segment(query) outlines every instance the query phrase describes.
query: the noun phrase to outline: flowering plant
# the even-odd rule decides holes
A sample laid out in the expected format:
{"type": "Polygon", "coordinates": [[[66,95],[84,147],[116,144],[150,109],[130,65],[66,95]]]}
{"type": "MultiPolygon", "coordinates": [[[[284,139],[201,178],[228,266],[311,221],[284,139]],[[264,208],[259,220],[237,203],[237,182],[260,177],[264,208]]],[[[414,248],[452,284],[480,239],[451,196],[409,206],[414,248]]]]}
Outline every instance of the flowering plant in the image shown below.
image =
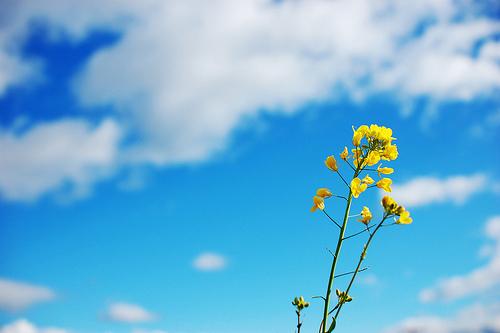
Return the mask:
{"type": "MultiPolygon", "coordinates": [[[[323,314],[320,326],[320,333],[329,333],[334,330],[342,307],[353,300],[349,293],[359,272],[364,271],[361,266],[366,257],[368,249],[374,237],[381,228],[386,226],[413,223],[409,212],[389,196],[384,196],[381,201],[383,211],[382,218],[376,223],[370,224],[373,216],[369,208],[365,205],[359,215],[354,215],[362,217],[357,220],[364,224],[364,230],[348,236],[345,235],[350,215],[351,204],[353,199],[358,199],[367,189],[375,187],[391,193],[392,180],[384,176],[394,173],[394,168],[382,167],[381,161],[392,161],[398,158],[398,147],[393,143],[392,130],[388,127],[373,125],[363,125],[354,130],[352,141],[353,147],[350,152],[346,146],[340,154],[340,157],[353,173],[350,182],[346,180],[339,170],[338,162],[333,155],[327,157],[325,161],[326,167],[337,174],[348,188],[348,197],[334,194],[327,188],[319,188],[313,198],[312,212],[319,210],[323,212],[325,216],[339,228],[338,241],[334,252],[325,296],[319,296],[324,302],[323,314]],[[355,269],[351,272],[337,275],[335,273],[343,242],[347,239],[360,235],[366,232],[369,236],[363,247],[355,269]],[[344,199],[346,203],[342,223],[338,223],[326,210],[325,199],[336,198],[344,199]],[[335,278],[344,275],[351,275],[351,279],[344,291],[336,289],[337,303],[330,309],[332,290],[335,278]],[[377,178],[376,183],[370,174],[377,178]]],[[[300,318],[300,311],[307,306],[298,306],[305,304],[310,305],[301,296],[291,303],[297,307],[298,322],[297,329],[299,333],[302,325],[300,318]]]]}

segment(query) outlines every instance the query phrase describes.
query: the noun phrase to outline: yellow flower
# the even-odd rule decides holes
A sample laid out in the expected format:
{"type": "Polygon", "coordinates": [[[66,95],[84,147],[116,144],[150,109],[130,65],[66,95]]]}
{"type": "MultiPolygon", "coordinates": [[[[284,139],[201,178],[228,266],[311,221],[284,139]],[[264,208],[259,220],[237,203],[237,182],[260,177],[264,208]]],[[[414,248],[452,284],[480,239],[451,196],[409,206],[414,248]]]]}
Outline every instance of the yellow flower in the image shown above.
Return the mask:
{"type": "Polygon", "coordinates": [[[377,171],[380,178],[381,173],[382,174],[391,174],[395,171],[394,170],[393,168],[385,167],[381,167],[381,165],[379,165],[377,169],[377,171]]]}
{"type": "Polygon", "coordinates": [[[341,159],[344,159],[342,160],[346,161],[348,157],[348,151],[347,147],[344,147],[344,149],[340,155],[341,159]]]}
{"type": "Polygon", "coordinates": [[[319,207],[320,210],[324,210],[325,206],[323,197],[315,196],[313,198],[313,205],[311,208],[311,212],[315,212],[319,207]]]}
{"type": "Polygon", "coordinates": [[[392,137],[392,130],[393,129],[382,126],[383,127],[380,127],[379,135],[379,139],[386,142],[390,144],[395,138],[392,137]]]}
{"type": "Polygon", "coordinates": [[[384,196],[381,202],[384,209],[387,213],[389,213],[393,214],[397,210],[398,206],[397,202],[391,197],[389,196],[384,196]]]}
{"type": "Polygon", "coordinates": [[[374,183],[374,181],[368,174],[362,179],[362,183],[364,183],[370,185],[374,183]]]}
{"type": "Polygon", "coordinates": [[[336,160],[333,155],[329,156],[328,156],[325,161],[325,164],[330,170],[334,171],[338,171],[338,168],[336,160]]]}
{"type": "Polygon", "coordinates": [[[380,161],[380,156],[378,152],[376,151],[370,151],[367,157],[366,162],[368,166],[372,166],[376,164],[380,161]]]}
{"type": "Polygon", "coordinates": [[[382,157],[382,159],[387,160],[393,160],[397,159],[398,155],[397,145],[387,144],[389,145],[385,146],[384,151],[382,157]]]}
{"type": "Polygon", "coordinates": [[[376,185],[377,187],[382,189],[386,191],[386,192],[390,192],[392,191],[391,188],[392,180],[389,178],[383,178],[377,182],[376,185]]]}
{"type": "Polygon", "coordinates": [[[410,214],[408,211],[404,210],[405,211],[401,212],[400,217],[396,222],[398,224],[411,224],[413,220],[410,216],[410,214]]]}
{"type": "Polygon", "coordinates": [[[328,198],[332,196],[332,192],[327,188],[319,188],[316,193],[316,196],[323,198],[328,198]]]}
{"type": "Polygon", "coordinates": [[[364,125],[361,125],[357,130],[354,130],[354,126],[353,128],[354,132],[352,141],[354,146],[359,146],[362,139],[367,133],[369,130],[368,126],[364,125]]]}
{"type": "Polygon", "coordinates": [[[367,185],[361,182],[361,180],[357,177],[351,181],[351,182],[350,186],[352,194],[355,197],[353,198],[358,198],[360,194],[366,190],[367,189],[367,185]]]}
{"type": "Polygon", "coordinates": [[[372,218],[372,214],[368,207],[364,206],[361,212],[362,219],[358,220],[366,225],[369,223],[372,218]]]}

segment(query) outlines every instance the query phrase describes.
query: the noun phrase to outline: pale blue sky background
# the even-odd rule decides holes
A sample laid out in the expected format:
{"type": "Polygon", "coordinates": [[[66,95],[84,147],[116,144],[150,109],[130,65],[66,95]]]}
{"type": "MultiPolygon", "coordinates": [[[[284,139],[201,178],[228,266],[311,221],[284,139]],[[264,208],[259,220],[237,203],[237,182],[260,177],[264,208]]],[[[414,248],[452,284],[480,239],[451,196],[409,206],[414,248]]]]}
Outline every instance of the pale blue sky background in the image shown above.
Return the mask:
{"type": "MultiPolygon", "coordinates": [[[[500,37],[499,8],[495,2],[451,1],[423,1],[413,5],[403,1],[248,1],[182,2],[144,1],[77,2],[50,0],[35,3],[3,1],[0,22],[0,333],[125,332],[211,333],[216,332],[294,332],[295,316],[290,301],[299,294],[308,298],[324,294],[331,257],[326,248],[334,248],[338,231],[320,213],[310,214],[311,198],[317,187],[329,187],[337,194],[346,194],[345,186],[322,164],[327,155],[339,153],[351,140],[353,125],[376,123],[393,128],[401,156],[393,163],[395,196],[412,211],[413,225],[386,228],[375,241],[366,260],[369,269],[362,273],[338,327],[338,332],[390,332],[467,333],[500,332],[500,270],[499,153],[496,145],[500,137],[500,37]]],[[[363,243],[364,238],[348,240],[338,272],[352,270],[363,243]]],[[[303,332],[317,331],[322,304],[316,299],[305,313],[303,332]]],[[[379,193],[372,189],[354,202],[353,213],[366,205],[379,215],[379,193]]],[[[343,201],[328,201],[328,212],[341,218],[343,201]]],[[[348,233],[361,230],[361,224],[352,219],[348,233]]],[[[337,287],[344,289],[348,279],[339,278],[337,287]]],[[[340,169],[349,177],[349,169],[343,164],[340,169]]]]}

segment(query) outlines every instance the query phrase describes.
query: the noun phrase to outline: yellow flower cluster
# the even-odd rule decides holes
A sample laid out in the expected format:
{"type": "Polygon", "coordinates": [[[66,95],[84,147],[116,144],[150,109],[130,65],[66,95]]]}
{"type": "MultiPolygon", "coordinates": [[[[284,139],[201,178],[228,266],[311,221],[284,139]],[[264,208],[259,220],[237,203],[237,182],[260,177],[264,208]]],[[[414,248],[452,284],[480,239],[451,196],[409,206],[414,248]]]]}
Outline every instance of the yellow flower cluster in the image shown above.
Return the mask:
{"type": "MultiPolygon", "coordinates": [[[[366,167],[375,165],[384,160],[390,161],[395,160],[398,156],[397,146],[392,143],[395,139],[392,135],[392,129],[382,126],[373,124],[369,126],[363,124],[356,129],[353,126],[353,135],[352,142],[355,149],[351,149],[352,155],[350,155],[348,147],[345,147],[340,154],[340,159],[349,164],[351,158],[353,164],[354,176],[349,185],[352,196],[356,198],[370,187],[376,187],[388,192],[392,192],[392,179],[382,176],[394,173],[394,169],[389,167],[383,167],[380,163],[376,169],[366,169],[366,167]],[[358,177],[362,171],[376,171],[380,179],[376,181],[367,173],[362,179],[358,177]]],[[[312,212],[325,209],[325,204],[324,199],[331,197],[332,193],[327,189],[319,189],[313,199],[312,212]]],[[[325,159],[324,163],[329,170],[339,173],[340,177],[339,166],[335,157],[332,154],[325,159]]],[[[363,217],[362,223],[368,223],[369,219],[363,217]]],[[[403,216],[403,221],[406,214],[406,212],[403,216]]]]}
{"type": "Polygon", "coordinates": [[[384,196],[381,202],[384,209],[386,213],[398,216],[400,217],[396,221],[397,224],[411,224],[413,220],[410,216],[410,212],[406,210],[404,206],[399,205],[394,199],[388,196],[384,196]]]}
{"type": "Polygon", "coordinates": [[[296,310],[300,311],[303,309],[308,307],[309,306],[309,302],[306,302],[303,297],[304,296],[299,296],[301,297],[295,297],[293,301],[292,300],[292,305],[293,305],[298,309],[296,310]]]}
{"type": "Polygon", "coordinates": [[[354,132],[352,141],[354,146],[357,147],[353,150],[354,156],[354,164],[357,166],[361,161],[363,166],[367,165],[370,166],[377,164],[381,160],[395,160],[398,156],[397,146],[392,144],[392,140],[396,139],[392,137],[392,129],[382,126],[373,124],[368,127],[367,125],[362,125],[355,130],[353,127],[354,132]],[[366,139],[366,143],[362,144],[363,139],[366,139]]]}

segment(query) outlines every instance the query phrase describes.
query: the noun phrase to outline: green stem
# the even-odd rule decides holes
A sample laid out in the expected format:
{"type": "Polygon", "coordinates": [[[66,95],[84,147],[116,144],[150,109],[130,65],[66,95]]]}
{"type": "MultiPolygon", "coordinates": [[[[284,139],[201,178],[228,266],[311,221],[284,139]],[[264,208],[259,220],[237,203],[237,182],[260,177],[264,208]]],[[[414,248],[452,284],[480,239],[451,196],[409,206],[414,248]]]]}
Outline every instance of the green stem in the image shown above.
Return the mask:
{"type": "MultiPolygon", "coordinates": [[[[345,292],[348,295],[351,288],[353,284],[358,272],[360,272],[360,267],[366,256],[366,253],[371,242],[377,231],[379,230],[383,223],[386,219],[388,215],[384,215],[382,221],[378,224],[373,233],[371,233],[366,244],[365,245],[363,250],[360,256],[357,266],[345,292]]],[[[335,319],[336,320],[344,303],[340,303],[339,307],[338,307],[334,317],[335,319]]]]}
{"type": "Polygon", "coordinates": [[[341,248],[346,228],[352,199],[352,193],[350,190],[348,195],[346,208],[342,225],[339,235],[339,237],[332,264],[328,283],[327,288],[325,301],[323,318],[322,325],[322,333],[326,333],[328,329],[328,317],[329,311],[328,311],[330,299],[331,291],[335,275],[335,271],[341,248]]]}

